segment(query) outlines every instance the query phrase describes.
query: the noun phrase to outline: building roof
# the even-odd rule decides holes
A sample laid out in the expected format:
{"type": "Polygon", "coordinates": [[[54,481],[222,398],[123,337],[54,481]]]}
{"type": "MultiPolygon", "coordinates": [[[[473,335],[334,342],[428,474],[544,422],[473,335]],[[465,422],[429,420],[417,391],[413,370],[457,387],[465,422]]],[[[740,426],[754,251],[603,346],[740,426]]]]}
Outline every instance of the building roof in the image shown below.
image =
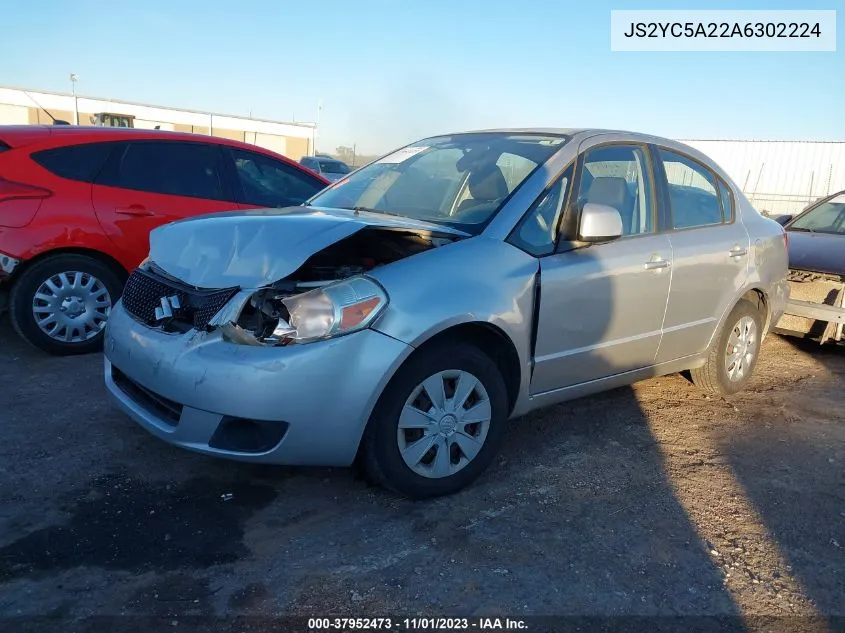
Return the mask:
{"type": "MultiPolygon", "coordinates": [[[[260,118],[200,110],[130,101],[118,100],[110,98],[77,94],[77,100],[85,100],[105,102],[120,106],[138,106],[178,112],[188,112],[208,116],[244,119],[267,123],[274,123],[299,126],[309,128],[314,127],[314,123],[306,122],[292,122],[260,118]]],[[[38,95],[49,95],[72,98],[74,94],[67,92],[61,92],[0,85],[0,90],[7,90],[38,95]]]]}

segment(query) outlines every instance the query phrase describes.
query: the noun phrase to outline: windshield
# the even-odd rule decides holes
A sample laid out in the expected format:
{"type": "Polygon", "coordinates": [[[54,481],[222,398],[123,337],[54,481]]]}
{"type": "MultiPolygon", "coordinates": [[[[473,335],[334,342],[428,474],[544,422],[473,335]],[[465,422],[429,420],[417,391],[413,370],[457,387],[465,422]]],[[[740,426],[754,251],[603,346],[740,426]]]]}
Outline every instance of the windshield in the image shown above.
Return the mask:
{"type": "Polygon", "coordinates": [[[845,234],[845,196],[837,196],[837,197],[816,207],[797,219],[789,226],[789,230],[805,231],[822,233],[845,234]]]}
{"type": "Polygon", "coordinates": [[[499,133],[471,133],[425,139],[397,151],[359,170],[352,176],[312,198],[308,203],[314,206],[355,209],[398,215],[448,225],[476,235],[495,214],[506,199],[540,165],[553,155],[568,139],[563,136],[499,133]]]}
{"type": "Polygon", "coordinates": [[[342,174],[346,174],[350,172],[349,167],[345,164],[340,162],[334,161],[320,161],[320,169],[323,173],[342,174]]]}

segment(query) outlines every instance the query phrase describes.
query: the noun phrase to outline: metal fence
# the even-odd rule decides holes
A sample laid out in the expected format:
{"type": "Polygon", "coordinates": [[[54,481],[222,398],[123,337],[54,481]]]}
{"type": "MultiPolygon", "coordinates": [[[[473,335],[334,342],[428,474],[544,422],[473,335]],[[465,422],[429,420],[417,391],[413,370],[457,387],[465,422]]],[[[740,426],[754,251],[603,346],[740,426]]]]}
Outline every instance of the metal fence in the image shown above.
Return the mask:
{"type": "Polygon", "coordinates": [[[812,201],[845,189],[845,142],[771,141],[685,140],[683,142],[705,153],[718,163],[732,178],[755,207],[759,210],[773,215],[797,213],[812,201]]]}

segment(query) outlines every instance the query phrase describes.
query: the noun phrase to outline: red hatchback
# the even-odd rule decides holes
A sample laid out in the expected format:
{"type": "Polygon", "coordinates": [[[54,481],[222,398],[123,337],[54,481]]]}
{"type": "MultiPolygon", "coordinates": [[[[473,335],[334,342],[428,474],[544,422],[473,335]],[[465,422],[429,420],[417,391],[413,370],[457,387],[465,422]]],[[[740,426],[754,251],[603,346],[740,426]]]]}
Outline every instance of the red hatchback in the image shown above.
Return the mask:
{"type": "Polygon", "coordinates": [[[132,129],[52,126],[0,126],[0,304],[7,293],[12,324],[20,335],[35,346],[54,354],[77,354],[101,349],[103,329],[113,304],[118,300],[128,272],[135,268],[149,253],[149,232],[161,224],[201,214],[259,207],[283,207],[301,204],[328,184],[327,180],[273,152],[244,143],[201,135],[132,129]]]}

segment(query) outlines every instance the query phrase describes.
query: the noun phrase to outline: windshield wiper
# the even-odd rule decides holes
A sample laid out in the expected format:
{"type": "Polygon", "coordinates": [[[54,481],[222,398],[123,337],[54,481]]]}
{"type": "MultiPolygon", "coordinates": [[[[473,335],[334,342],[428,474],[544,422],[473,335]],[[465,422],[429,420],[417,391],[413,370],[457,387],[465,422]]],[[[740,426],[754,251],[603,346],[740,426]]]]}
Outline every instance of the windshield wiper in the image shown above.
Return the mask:
{"type": "Polygon", "coordinates": [[[388,215],[398,217],[408,217],[401,214],[391,212],[387,211],[364,206],[355,206],[350,209],[351,210],[358,214],[361,212],[366,212],[380,214],[388,215]]]}
{"type": "Polygon", "coordinates": [[[794,226],[789,228],[789,231],[804,232],[808,232],[812,233],[816,232],[814,229],[801,227],[794,227],[794,226]]]}

